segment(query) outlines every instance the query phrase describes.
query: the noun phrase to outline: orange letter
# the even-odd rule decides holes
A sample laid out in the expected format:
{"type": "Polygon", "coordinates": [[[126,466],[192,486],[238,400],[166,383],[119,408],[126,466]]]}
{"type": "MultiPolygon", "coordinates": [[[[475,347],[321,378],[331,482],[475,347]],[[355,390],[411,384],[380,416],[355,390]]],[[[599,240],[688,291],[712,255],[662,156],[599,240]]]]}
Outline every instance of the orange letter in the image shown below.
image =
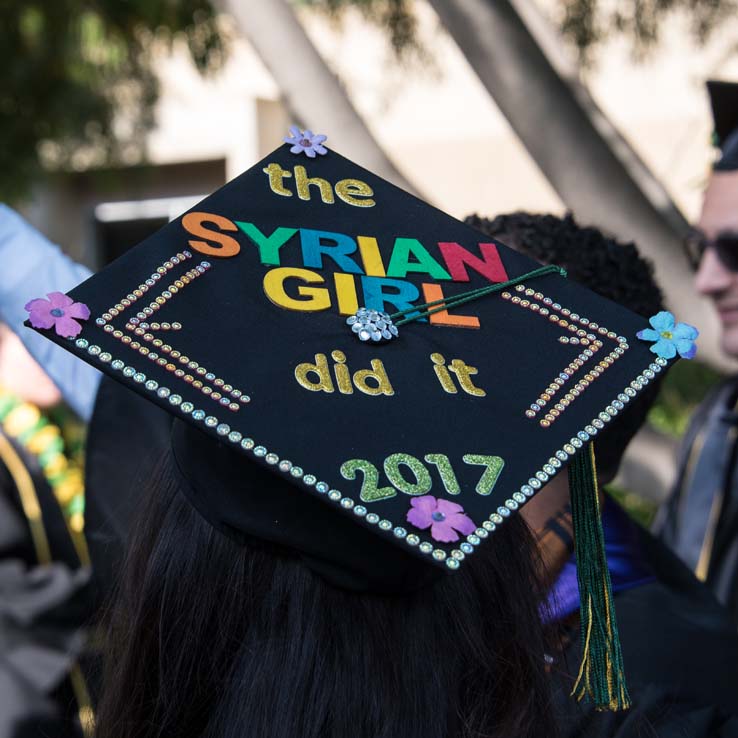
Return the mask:
{"type": "MultiPolygon", "coordinates": [[[[462,315],[452,315],[446,310],[441,310],[430,315],[429,320],[432,325],[438,325],[471,328],[480,328],[480,322],[478,318],[474,316],[462,315]]],[[[433,283],[423,283],[422,286],[424,297],[427,302],[434,302],[445,298],[444,294],[440,285],[433,283]]],[[[435,309],[441,305],[433,307],[435,309]]]]}
{"type": "Polygon", "coordinates": [[[219,215],[200,212],[191,212],[182,217],[182,225],[191,235],[203,237],[222,245],[216,247],[205,241],[189,240],[189,245],[199,252],[210,256],[227,258],[237,255],[240,251],[240,244],[236,239],[219,232],[204,227],[203,223],[213,223],[223,230],[232,231],[238,231],[237,227],[231,220],[219,215]]]}

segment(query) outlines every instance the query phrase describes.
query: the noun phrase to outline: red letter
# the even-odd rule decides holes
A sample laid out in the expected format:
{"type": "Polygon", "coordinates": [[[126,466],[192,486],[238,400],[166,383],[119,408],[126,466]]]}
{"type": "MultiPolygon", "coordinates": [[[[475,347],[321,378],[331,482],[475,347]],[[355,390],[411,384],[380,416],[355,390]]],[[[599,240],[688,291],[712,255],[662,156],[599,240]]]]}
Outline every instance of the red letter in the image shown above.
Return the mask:
{"type": "Polygon", "coordinates": [[[191,235],[203,237],[222,245],[214,246],[206,241],[189,240],[189,245],[194,249],[206,255],[218,257],[229,257],[237,255],[240,251],[240,245],[237,240],[220,232],[208,229],[202,225],[206,223],[213,223],[223,230],[234,231],[238,230],[237,226],[227,218],[214,214],[199,212],[191,212],[182,217],[182,225],[191,235]]]}
{"type": "Polygon", "coordinates": [[[455,242],[445,242],[438,244],[446,264],[448,270],[454,282],[469,282],[470,278],[466,269],[466,265],[486,277],[489,281],[494,283],[508,281],[508,276],[500,258],[498,251],[494,243],[480,243],[479,247],[483,258],[479,258],[455,242]]]}

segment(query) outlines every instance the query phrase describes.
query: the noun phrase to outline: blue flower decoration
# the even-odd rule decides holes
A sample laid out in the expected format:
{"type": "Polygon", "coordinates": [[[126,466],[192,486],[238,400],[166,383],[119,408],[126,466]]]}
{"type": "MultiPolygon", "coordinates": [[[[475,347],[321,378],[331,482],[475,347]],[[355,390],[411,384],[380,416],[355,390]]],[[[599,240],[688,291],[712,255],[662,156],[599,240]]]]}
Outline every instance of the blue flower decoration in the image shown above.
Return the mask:
{"type": "Polygon", "coordinates": [[[323,155],[327,154],[327,150],[322,144],[328,137],[321,134],[314,134],[309,130],[302,131],[296,126],[290,126],[290,136],[284,138],[284,142],[292,145],[290,151],[295,154],[304,153],[310,158],[315,158],[316,154],[323,155]]]}
{"type": "Polygon", "coordinates": [[[675,319],[672,313],[667,311],[662,311],[650,318],[649,322],[652,328],[639,331],[636,336],[642,340],[655,342],[650,351],[665,359],[673,359],[678,353],[681,358],[690,359],[695,356],[697,349],[695,341],[699,334],[698,329],[686,323],[675,323],[675,319]]]}

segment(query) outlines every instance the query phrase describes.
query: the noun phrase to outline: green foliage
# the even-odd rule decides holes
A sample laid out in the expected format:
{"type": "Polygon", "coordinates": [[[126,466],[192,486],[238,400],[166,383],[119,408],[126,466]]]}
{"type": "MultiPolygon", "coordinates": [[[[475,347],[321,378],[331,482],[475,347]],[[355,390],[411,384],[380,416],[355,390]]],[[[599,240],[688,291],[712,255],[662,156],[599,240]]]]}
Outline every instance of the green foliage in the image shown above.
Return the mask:
{"type": "Polygon", "coordinates": [[[697,361],[689,361],[683,360],[676,363],[669,371],[663,381],[657,400],[649,413],[648,421],[656,430],[679,439],[686,429],[689,419],[697,405],[701,402],[712,387],[723,378],[720,374],[708,366],[697,361]]]}
{"type": "Polygon", "coordinates": [[[702,46],[725,19],[735,17],[738,4],[735,0],[635,0],[631,2],[611,2],[607,0],[558,0],[560,26],[564,36],[573,42],[579,53],[580,62],[585,66],[591,62],[593,53],[600,43],[614,36],[624,36],[630,40],[636,58],[641,58],[660,42],[665,20],[678,13],[687,20],[694,42],[702,46]]]}
{"type": "Polygon", "coordinates": [[[224,57],[227,41],[220,31],[210,0],[40,0],[28,2],[0,0],[0,54],[3,70],[3,82],[0,86],[0,200],[13,201],[23,196],[43,166],[68,168],[136,161],[142,158],[144,134],[154,124],[153,107],[159,94],[153,56],[179,39],[184,40],[198,69],[205,71],[216,68],[224,57]]]}
{"type": "Polygon", "coordinates": [[[426,51],[417,37],[417,19],[412,7],[412,0],[295,0],[296,4],[308,6],[319,11],[325,12],[328,16],[337,21],[342,19],[346,10],[352,8],[359,11],[366,20],[382,29],[386,32],[393,51],[397,60],[408,61],[414,56],[425,60],[427,55],[426,51]]]}
{"type": "Polygon", "coordinates": [[[653,521],[658,508],[657,503],[652,500],[646,499],[636,494],[624,489],[611,484],[606,487],[605,492],[611,496],[635,521],[645,528],[649,528],[653,521]]]}
{"type": "MultiPolygon", "coordinates": [[[[720,374],[706,365],[696,361],[678,361],[667,373],[662,383],[658,397],[648,415],[648,423],[656,430],[677,439],[681,438],[696,407],[722,378],[720,374]]],[[[653,520],[658,506],[653,500],[645,498],[624,488],[608,485],[607,492],[638,522],[645,527],[649,526],[653,520]]]]}

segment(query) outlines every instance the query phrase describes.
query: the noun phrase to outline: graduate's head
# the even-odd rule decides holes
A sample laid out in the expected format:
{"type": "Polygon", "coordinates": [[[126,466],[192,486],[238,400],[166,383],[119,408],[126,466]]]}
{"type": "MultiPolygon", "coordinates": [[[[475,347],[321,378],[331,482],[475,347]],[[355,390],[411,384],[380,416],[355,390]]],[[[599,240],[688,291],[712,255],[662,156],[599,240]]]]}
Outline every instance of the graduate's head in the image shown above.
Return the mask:
{"type": "MultiPolygon", "coordinates": [[[[545,658],[552,645],[544,641],[539,617],[540,589],[536,576],[535,545],[522,518],[517,515],[501,533],[496,545],[485,549],[454,576],[444,576],[434,584],[398,595],[359,593],[331,584],[294,550],[240,535],[240,541],[213,528],[189,502],[175,458],[168,453],[142,493],[146,501],[135,522],[120,590],[110,612],[110,628],[105,647],[106,666],[97,718],[98,738],[150,738],[167,735],[206,738],[347,738],[374,738],[381,735],[409,738],[458,738],[481,735],[552,738],[550,688],[545,658]]],[[[285,482],[273,477],[258,491],[265,496],[289,493],[285,482]]],[[[373,550],[378,559],[394,566],[391,543],[373,550]]],[[[233,466],[244,465],[246,486],[252,481],[249,461],[235,458],[233,466]]]]}
{"type": "Polygon", "coordinates": [[[723,349],[729,356],[738,357],[738,83],[720,82],[708,82],[714,120],[714,140],[719,152],[710,174],[696,231],[689,235],[688,249],[696,270],[695,285],[698,291],[714,302],[722,326],[721,343],[723,349]]]}
{"type": "MultiPolygon", "coordinates": [[[[662,292],[654,277],[652,265],[640,255],[633,243],[621,243],[607,236],[597,228],[580,226],[570,213],[563,217],[519,211],[490,218],[473,215],[466,218],[467,223],[513,248],[545,264],[555,264],[565,268],[570,278],[601,296],[626,307],[645,318],[652,316],[664,309],[662,292]]],[[[617,419],[595,441],[598,472],[602,482],[611,481],[616,474],[627,445],[644,422],[648,411],[658,392],[658,382],[654,382],[642,392],[617,419]]]]}

